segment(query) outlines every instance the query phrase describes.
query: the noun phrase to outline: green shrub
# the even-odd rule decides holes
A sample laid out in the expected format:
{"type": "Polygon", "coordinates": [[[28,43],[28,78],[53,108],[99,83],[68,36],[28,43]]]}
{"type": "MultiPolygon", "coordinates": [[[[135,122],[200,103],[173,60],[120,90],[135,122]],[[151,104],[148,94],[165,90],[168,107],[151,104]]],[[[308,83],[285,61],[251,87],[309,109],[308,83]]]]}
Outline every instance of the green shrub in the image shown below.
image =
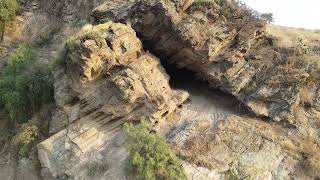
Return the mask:
{"type": "Polygon", "coordinates": [[[20,145],[22,146],[20,147],[18,152],[20,156],[24,157],[28,157],[30,152],[31,148],[30,144],[22,144],[24,145],[20,145]]]}
{"type": "Polygon", "coordinates": [[[133,172],[138,174],[138,179],[149,180],[163,179],[178,180],[187,179],[185,174],[181,163],[177,157],[170,151],[170,149],[166,143],[164,137],[158,135],[150,131],[150,125],[145,121],[141,121],[141,123],[135,126],[129,122],[123,126],[128,137],[129,159],[129,163],[130,167],[133,172]]]}
{"type": "Polygon", "coordinates": [[[6,67],[3,69],[4,73],[4,74],[11,75],[15,75],[25,70],[25,68],[29,66],[35,60],[36,54],[34,50],[32,47],[26,44],[21,44],[12,52],[8,58],[6,67]]]}
{"type": "Polygon", "coordinates": [[[196,0],[198,1],[194,1],[194,2],[191,7],[190,7],[192,11],[195,11],[200,10],[204,8],[217,8],[218,6],[214,0],[196,0]]]}
{"type": "Polygon", "coordinates": [[[13,21],[16,14],[16,12],[18,8],[17,1],[15,0],[1,0],[0,3],[0,42],[2,42],[4,37],[4,33],[7,25],[10,21],[13,21]]]}
{"type": "Polygon", "coordinates": [[[26,122],[32,115],[36,111],[37,111],[42,104],[50,102],[53,100],[53,88],[52,75],[50,69],[45,67],[37,66],[39,67],[33,65],[36,59],[36,55],[31,47],[27,45],[21,45],[12,53],[8,59],[8,62],[3,71],[0,75],[0,107],[4,108],[9,115],[10,118],[15,122],[20,122],[18,123],[26,122]]]}
{"type": "Polygon", "coordinates": [[[29,93],[30,99],[30,103],[34,109],[38,110],[42,104],[46,104],[51,102],[54,100],[53,97],[53,80],[51,70],[47,68],[41,67],[36,67],[30,75],[30,80],[28,86],[29,93]]]}
{"type": "Polygon", "coordinates": [[[65,173],[62,177],[62,180],[68,180],[73,179],[71,178],[66,174],[65,173]]]}

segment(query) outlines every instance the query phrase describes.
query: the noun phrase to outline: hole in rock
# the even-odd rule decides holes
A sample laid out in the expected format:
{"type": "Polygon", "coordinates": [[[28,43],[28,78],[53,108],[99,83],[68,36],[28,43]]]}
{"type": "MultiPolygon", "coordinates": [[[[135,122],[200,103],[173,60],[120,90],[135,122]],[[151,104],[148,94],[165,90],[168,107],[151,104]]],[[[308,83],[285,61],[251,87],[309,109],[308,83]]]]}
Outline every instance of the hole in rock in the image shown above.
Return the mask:
{"type": "Polygon", "coordinates": [[[201,116],[205,114],[213,121],[216,122],[232,115],[240,115],[248,113],[246,106],[238,100],[233,96],[229,94],[223,92],[219,90],[215,90],[210,88],[207,82],[197,80],[195,72],[185,69],[181,69],[177,68],[174,64],[170,64],[163,59],[162,58],[161,62],[167,73],[170,77],[170,84],[171,88],[175,89],[179,89],[187,91],[190,95],[189,100],[190,101],[186,103],[186,107],[193,112],[197,113],[201,116]]]}

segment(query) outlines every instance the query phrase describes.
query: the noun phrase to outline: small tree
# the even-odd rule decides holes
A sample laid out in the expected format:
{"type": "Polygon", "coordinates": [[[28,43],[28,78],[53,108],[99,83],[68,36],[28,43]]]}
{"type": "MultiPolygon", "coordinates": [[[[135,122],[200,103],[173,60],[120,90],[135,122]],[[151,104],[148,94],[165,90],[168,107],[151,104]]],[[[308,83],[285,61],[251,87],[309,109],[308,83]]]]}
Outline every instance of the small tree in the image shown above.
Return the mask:
{"type": "Polygon", "coordinates": [[[269,23],[273,22],[274,18],[273,20],[273,14],[271,13],[263,13],[265,14],[261,14],[260,17],[261,19],[269,23]]]}
{"type": "Polygon", "coordinates": [[[158,135],[152,132],[151,129],[150,124],[143,120],[136,126],[130,123],[125,124],[125,131],[128,137],[129,143],[128,142],[129,150],[129,163],[133,171],[133,172],[137,173],[137,179],[146,180],[183,180],[187,179],[184,170],[180,161],[170,149],[166,143],[164,137],[158,135]]]}
{"type": "Polygon", "coordinates": [[[4,34],[7,23],[13,20],[16,14],[17,7],[17,3],[16,0],[1,0],[0,3],[0,42],[2,42],[4,37],[4,34]]]}

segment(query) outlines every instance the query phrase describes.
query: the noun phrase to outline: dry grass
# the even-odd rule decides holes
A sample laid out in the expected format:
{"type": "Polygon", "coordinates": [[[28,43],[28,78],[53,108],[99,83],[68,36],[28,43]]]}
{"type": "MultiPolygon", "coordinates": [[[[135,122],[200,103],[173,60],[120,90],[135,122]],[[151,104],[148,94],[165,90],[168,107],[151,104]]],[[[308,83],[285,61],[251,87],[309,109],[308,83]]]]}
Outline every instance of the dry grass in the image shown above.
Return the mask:
{"type": "MultiPolygon", "coordinates": [[[[320,30],[309,30],[298,28],[294,28],[272,25],[267,25],[267,31],[270,35],[275,36],[277,40],[275,45],[281,48],[292,49],[297,53],[287,60],[291,60],[299,57],[298,62],[302,61],[310,63],[315,65],[313,70],[310,74],[308,81],[312,83],[316,82],[320,80],[320,60],[319,62],[320,54],[320,30]],[[308,53],[303,53],[303,48],[308,48],[308,53]],[[302,40],[303,45],[302,46],[300,40],[302,40]]],[[[306,92],[302,92],[302,97],[308,99],[308,96],[306,92]]],[[[292,69],[295,64],[291,64],[289,63],[287,68],[292,69]]],[[[307,86],[311,85],[308,82],[307,86]]],[[[290,62],[292,61],[287,61],[290,62]]]]}
{"type": "Polygon", "coordinates": [[[299,38],[301,38],[306,41],[307,44],[312,47],[315,46],[320,47],[320,30],[310,30],[294,28],[285,27],[272,25],[268,25],[267,28],[267,32],[274,36],[278,38],[278,46],[286,48],[295,47],[299,44],[299,38]]]}

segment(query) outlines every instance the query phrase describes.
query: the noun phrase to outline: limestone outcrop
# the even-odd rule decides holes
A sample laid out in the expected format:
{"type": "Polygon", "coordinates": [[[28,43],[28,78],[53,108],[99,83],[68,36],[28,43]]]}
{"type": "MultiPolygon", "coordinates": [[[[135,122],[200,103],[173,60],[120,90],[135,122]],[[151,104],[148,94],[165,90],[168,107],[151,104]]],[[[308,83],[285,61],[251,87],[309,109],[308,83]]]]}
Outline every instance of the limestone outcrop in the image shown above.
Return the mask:
{"type": "Polygon", "coordinates": [[[136,31],[144,43],[145,47],[165,61],[175,64],[178,68],[186,68],[198,73],[201,78],[209,82],[210,86],[222,90],[235,96],[244,103],[257,115],[270,117],[277,121],[284,119],[292,119],[293,110],[299,103],[299,94],[309,75],[311,66],[308,62],[291,56],[280,48],[277,49],[272,38],[265,33],[265,23],[260,20],[248,8],[227,1],[195,2],[188,0],[141,0],[126,3],[111,1],[95,9],[93,15],[97,22],[103,22],[111,19],[115,21],[129,23],[136,31]]]}
{"type": "Polygon", "coordinates": [[[52,136],[38,145],[39,157],[43,168],[47,169],[56,177],[66,174],[72,176],[76,179],[88,179],[88,172],[81,169],[94,163],[102,164],[118,157],[123,160],[118,162],[105,172],[101,172],[104,178],[118,178],[125,175],[123,162],[126,156],[125,146],[113,145],[112,139],[120,136],[117,141],[121,142],[124,138],[120,130],[123,122],[139,120],[143,118],[156,122],[161,120],[171,113],[189,97],[187,92],[171,89],[168,82],[169,78],[158,59],[150,53],[143,51],[141,42],[136,36],[135,31],[129,26],[118,23],[110,22],[92,27],[88,27],[72,39],[68,39],[67,46],[68,50],[65,62],[55,75],[55,97],[58,108],[50,125],[52,136]],[[108,176],[108,171],[119,171],[119,177],[108,176]],[[111,153],[107,156],[102,154],[111,150],[119,151],[118,156],[111,153]]]}

